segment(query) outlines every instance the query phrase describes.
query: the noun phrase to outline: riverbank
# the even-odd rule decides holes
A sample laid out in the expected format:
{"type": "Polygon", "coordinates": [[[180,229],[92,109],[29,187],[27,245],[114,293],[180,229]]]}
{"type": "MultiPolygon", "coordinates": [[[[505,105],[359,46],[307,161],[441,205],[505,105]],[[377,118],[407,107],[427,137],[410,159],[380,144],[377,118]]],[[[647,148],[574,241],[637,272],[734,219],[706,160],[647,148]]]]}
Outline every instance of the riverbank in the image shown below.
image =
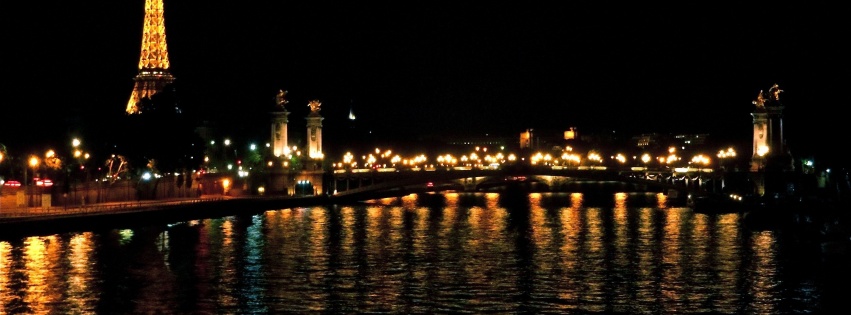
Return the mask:
{"type": "Polygon", "coordinates": [[[57,207],[43,208],[39,207],[0,209],[0,239],[8,239],[36,235],[47,235],[66,232],[103,229],[124,228],[155,223],[168,223],[178,221],[236,215],[251,215],[270,210],[320,205],[330,203],[328,196],[291,197],[287,196],[275,197],[234,197],[214,195],[197,198],[179,198],[164,200],[102,203],[75,207],[57,207]]]}

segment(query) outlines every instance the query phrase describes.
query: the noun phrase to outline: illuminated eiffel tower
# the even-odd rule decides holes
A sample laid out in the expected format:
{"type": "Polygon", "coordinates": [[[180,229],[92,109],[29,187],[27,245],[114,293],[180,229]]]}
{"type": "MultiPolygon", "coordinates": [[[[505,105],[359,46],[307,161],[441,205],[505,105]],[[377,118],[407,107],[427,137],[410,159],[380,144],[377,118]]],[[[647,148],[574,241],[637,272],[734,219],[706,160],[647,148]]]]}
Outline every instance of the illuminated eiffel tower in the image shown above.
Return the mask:
{"type": "Polygon", "coordinates": [[[149,98],[163,89],[174,81],[174,77],[170,74],[163,11],[163,0],[145,0],[145,14],[140,58],[138,66],[140,73],[134,78],[135,83],[126,110],[126,114],[138,114],[142,112],[139,102],[145,98],[149,98]]]}

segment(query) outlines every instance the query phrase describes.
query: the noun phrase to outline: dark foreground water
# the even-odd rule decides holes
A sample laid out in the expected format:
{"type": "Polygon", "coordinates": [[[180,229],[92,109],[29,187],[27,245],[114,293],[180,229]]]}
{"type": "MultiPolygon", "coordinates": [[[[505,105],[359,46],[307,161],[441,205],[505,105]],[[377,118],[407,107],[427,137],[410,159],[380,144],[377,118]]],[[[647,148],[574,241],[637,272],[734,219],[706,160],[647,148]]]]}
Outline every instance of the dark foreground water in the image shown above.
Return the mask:
{"type": "Polygon", "coordinates": [[[779,230],[753,230],[746,227],[739,214],[710,215],[694,213],[688,208],[669,205],[662,194],[619,194],[600,197],[563,193],[504,195],[492,193],[446,193],[377,200],[368,205],[282,209],[257,215],[207,219],[131,229],[60,234],[0,242],[0,314],[266,314],[289,313],[439,313],[676,314],[697,313],[742,314],[823,313],[846,306],[847,256],[823,254],[820,244],[779,230]]]}

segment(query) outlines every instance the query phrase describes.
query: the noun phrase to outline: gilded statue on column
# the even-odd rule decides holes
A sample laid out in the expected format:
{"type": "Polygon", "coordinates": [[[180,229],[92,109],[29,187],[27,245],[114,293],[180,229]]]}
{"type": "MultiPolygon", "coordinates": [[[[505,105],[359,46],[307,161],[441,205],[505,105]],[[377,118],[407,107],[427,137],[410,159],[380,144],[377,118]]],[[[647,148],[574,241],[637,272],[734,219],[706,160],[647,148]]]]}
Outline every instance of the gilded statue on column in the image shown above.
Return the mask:
{"type": "Polygon", "coordinates": [[[758,94],[756,100],[751,102],[758,108],[764,108],[767,103],[779,103],[779,94],[784,91],[780,89],[778,84],[775,83],[768,91],[766,94],[762,89],[758,94]]]}
{"type": "Polygon", "coordinates": [[[314,101],[310,101],[308,105],[313,113],[317,113],[320,109],[321,104],[322,103],[317,100],[312,100],[314,101]]]}
{"type": "Polygon", "coordinates": [[[276,105],[282,108],[286,107],[285,106],[288,102],[285,98],[288,91],[287,91],[280,89],[276,96],[276,105]]]}

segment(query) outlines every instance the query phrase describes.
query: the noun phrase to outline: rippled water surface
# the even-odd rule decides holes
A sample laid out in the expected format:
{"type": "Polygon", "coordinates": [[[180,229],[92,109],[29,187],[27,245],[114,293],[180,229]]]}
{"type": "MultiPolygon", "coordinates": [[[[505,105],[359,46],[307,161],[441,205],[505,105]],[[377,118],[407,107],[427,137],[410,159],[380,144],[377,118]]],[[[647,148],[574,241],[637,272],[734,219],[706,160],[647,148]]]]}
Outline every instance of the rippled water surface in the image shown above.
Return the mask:
{"type": "Polygon", "coordinates": [[[824,256],[818,244],[804,241],[775,230],[753,230],[745,227],[739,214],[707,215],[668,204],[664,195],[623,193],[601,197],[564,193],[501,194],[491,193],[447,193],[418,195],[378,200],[363,205],[281,209],[257,215],[235,216],[121,230],[94,231],[24,238],[0,243],[0,314],[133,314],[382,313],[451,313],[672,314],[695,313],[745,314],[779,314],[820,312],[840,304],[848,274],[846,260],[824,256]]]}

